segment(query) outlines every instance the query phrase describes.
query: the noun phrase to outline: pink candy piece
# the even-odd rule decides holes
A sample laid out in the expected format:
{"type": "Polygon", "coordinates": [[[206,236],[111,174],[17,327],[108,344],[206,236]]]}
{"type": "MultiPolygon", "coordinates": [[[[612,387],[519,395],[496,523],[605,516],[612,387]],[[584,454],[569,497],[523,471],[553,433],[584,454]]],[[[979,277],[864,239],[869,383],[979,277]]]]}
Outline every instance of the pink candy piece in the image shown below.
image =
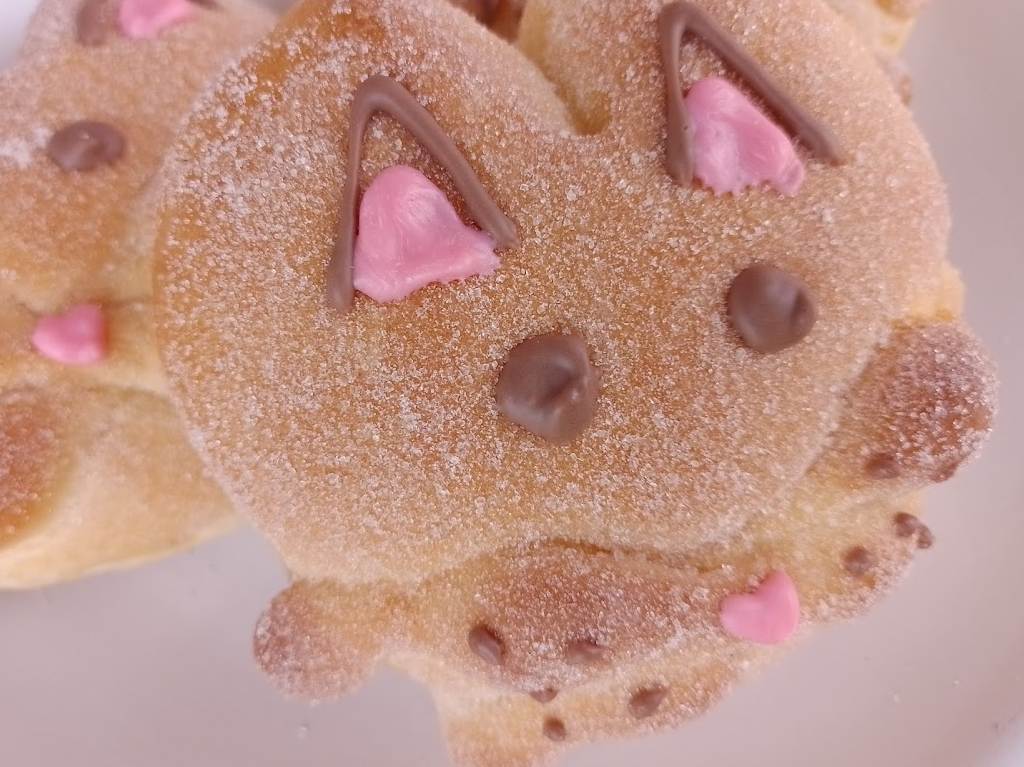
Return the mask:
{"type": "Polygon", "coordinates": [[[799,597],[794,583],[784,571],[775,571],[766,578],[754,593],[732,595],[723,600],[720,607],[720,620],[725,631],[734,637],[765,645],[779,644],[790,638],[799,625],[800,611],[799,597]]]}
{"type": "Polygon", "coordinates": [[[695,175],[717,194],[738,193],[748,187],[766,182],[783,195],[792,196],[799,191],[805,176],[805,169],[788,135],[767,117],[738,89],[722,78],[710,77],[697,82],[685,97],[692,125],[695,175]]]}
{"type": "Polygon", "coordinates": [[[107,342],[106,323],[100,306],[89,304],[75,307],[62,314],[46,316],[39,319],[31,338],[31,343],[38,353],[49,359],[63,364],[79,366],[94,364],[103,360],[107,353],[107,342]]]}
{"type": "Polygon", "coordinates": [[[196,9],[191,0],[122,0],[119,12],[120,27],[124,35],[131,39],[155,39],[164,29],[188,20],[194,15],[196,9]]]}
{"type": "Polygon", "coordinates": [[[418,171],[408,166],[394,166],[380,173],[364,194],[359,214],[359,231],[354,253],[354,288],[378,302],[391,302],[403,299],[422,287],[434,282],[443,283],[492,274],[499,266],[494,241],[489,235],[463,224],[443,192],[418,171]]]}

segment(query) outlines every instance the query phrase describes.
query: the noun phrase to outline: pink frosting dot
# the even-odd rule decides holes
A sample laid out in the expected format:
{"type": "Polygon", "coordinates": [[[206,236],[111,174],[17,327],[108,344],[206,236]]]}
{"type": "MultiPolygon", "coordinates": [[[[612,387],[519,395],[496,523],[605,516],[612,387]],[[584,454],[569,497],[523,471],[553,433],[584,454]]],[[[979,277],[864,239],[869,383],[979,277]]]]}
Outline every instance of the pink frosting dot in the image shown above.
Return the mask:
{"type": "Polygon", "coordinates": [[[784,571],[775,571],[768,576],[753,593],[735,594],[724,599],[720,607],[720,621],[726,632],[735,637],[759,644],[770,645],[782,643],[791,637],[799,625],[800,613],[799,595],[791,578],[784,571]]]}
{"type": "Polygon", "coordinates": [[[727,80],[710,76],[696,83],[685,97],[692,124],[695,175],[717,194],[738,193],[748,187],[767,183],[783,195],[792,196],[798,192],[805,178],[805,168],[787,134],[759,110],[755,104],[727,80]]]}
{"type": "Polygon", "coordinates": [[[378,302],[397,302],[430,283],[444,283],[492,274],[499,266],[494,240],[488,235],[463,223],[444,193],[416,169],[406,166],[396,166],[385,170],[376,177],[364,194],[359,213],[359,230],[354,253],[354,288],[378,302]]]}
{"type": "Polygon", "coordinates": [[[189,0],[122,0],[119,12],[119,22],[123,34],[130,39],[154,39],[166,28],[191,19],[196,10],[195,5],[189,0]]]}
{"type": "Polygon", "coordinates": [[[45,358],[67,365],[80,366],[94,364],[103,360],[107,354],[107,335],[105,318],[101,307],[93,304],[75,306],[62,314],[46,316],[39,319],[31,337],[31,342],[36,351],[45,358]]]}

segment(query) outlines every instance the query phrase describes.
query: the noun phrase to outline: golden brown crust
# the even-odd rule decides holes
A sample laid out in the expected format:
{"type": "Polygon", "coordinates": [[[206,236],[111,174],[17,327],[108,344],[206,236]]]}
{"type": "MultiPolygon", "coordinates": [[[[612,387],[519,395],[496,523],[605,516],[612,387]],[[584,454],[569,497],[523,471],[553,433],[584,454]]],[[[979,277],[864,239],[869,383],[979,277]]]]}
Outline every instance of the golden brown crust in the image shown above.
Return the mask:
{"type": "Polygon", "coordinates": [[[0,545],[8,546],[28,531],[44,516],[43,512],[52,502],[51,493],[57,489],[58,478],[62,476],[64,469],[60,447],[62,425],[56,417],[52,405],[45,400],[36,389],[6,390],[0,400],[0,503],[0,545]]]}
{"type": "Polygon", "coordinates": [[[916,498],[909,496],[897,502],[845,507],[824,526],[793,511],[787,515],[788,524],[774,528],[774,551],[763,544],[721,553],[713,570],[683,559],[674,561],[641,552],[609,554],[567,545],[544,545],[528,551],[505,551],[470,563],[412,589],[384,585],[352,587],[300,581],[277,597],[257,629],[257,658],[280,690],[320,701],[348,691],[365,679],[380,656],[432,686],[456,764],[472,767],[546,764],[559,749],[589,740],[656,731],[697,716],[724,695],[738,677],[774,657],[775,651],[728,639],[716,625],[719,600],[770,566],[784,563],[799,583],[805,622],[831,621],[860,612],[900,576],[912,557],[914,542],[894,534],[895,515],[919,511],[916,498]],[[505,662],[500,668],[475,655],[466,636],[483,621],[489,624],[504,646],[505,662]],[[566,649],[582,636],[609,649],[590,666],[570,661],[566,649]],[[853,542],[867,546],[873,555],[870,570],[854,575],[845,570],[843,557],[853,542]],[[654,710],[638,718],[633,701],[639,692],[655,688],[665,690],[654,710]],[[565,727],[565,739],[554,743],[545,733],[545,724],[554,717],[565,727]],[[530,694],[539,690],[555,691],[554,697],[543,703],[530,694]]]}
{"type": "MultiPolygon", "coordinates": [[[[821,22],[810,36],[773,22],[769,6],[745,9],[760,23],[743,41],[766,62],[787,51],[827,62],[811,80],[796,65],[778,67],[777,76],[806,106],[834,126],[855,161],[832,171],[814,163],[805,191],[793,201],[758,189],[735,199],[676,187],[662,170],[663,105],[650,10],[634,4],[536,2],[526,10],[523,46],[555,82],[583,125],[604,109],[609,126],[599,135],[581,137],[530,64],[450,10],[429,3],[419,12],[353,6],[347,15],[309,4],[292,20],[298,54],[287,73],[273,70],[286,30],[248,64],[264,75],[251,87],[245,74],[230,74],[213,103],[200,110],[182,154],[204,153],[174,200],[175,259],[164,259],[161,285],[163,347],[178,398],[207,442],[206,455],[261,525],[272,531],[290,567],[300,576],[409,579],[521,539],[563,538],[655,549],[718,540],[742,527],[743,518],[802,476],[827,439],[841,408],[840,392],[852,383],[890,329],[943,289],[947,214],[940,180],[909,118],[844,28],[815,3],[805,10],[821,22]],[[524,245],[507,253],[498,279],[425,290],[398,305],[376,306],[362,300],[347,322],[336,321],[322,301],[322,254],[331,250],[346,96],[369,68],[357,56],[359,43],[371,41],[384,68],[406,70],[403,81],[422,98],[475,163],[500,203],[519,222],[524,245]],[[585,334],[605,384],[593,428],[577,444],[550,448],[497,417],[491,393],[500,361],[518,341],[557,328],[585,334]],[[766,258],[801,276],[826,305],[814,333],[795,350],[771,357],[742,351],[724,321],[721,301],[737,268],[766,258]],[[288,167],[314,166],[303,196],[250,194],[235,169],[243,156],[246,176],[272,178],[286,190],[288,167]],[[461,58],[481,79],[472,89],[452,88],[445,57],[461,58]],[[256,99],[319,104],[316,112],[237,108],[256,99]],[[410,64],[407,38],[433,54],[427,64],[410,64]],[[317,38],[338,40],[333,58],[317,59],[317,38]],[[279,145],[279,156],[245,154],[259,142],[279,145]],[[296,524],[280,525],[282,507],[304,510],[296,524]],[[253,269],[254,261],[282,262],[288,269],[253,269]],[[204,271],[212,258],[221,277],[212,282],[204,271]],[[225,317],[246,333],[221,333],[225,317]],[[519,84],[512,105],[505,78],[519,84]],[[205,147],[226,133],[243,137],[205,147]],[[317,79],[318,66],[341,74],[317,79]],[[630,217],[607,216],[627,204],[630,217]],[[540,35],[539,23],[562,33],[540,35]]],[[[443,186],[447,183],[404,132],[382,120],[383,140],[368,143],[364,178],[399,160],[421,166],[443,186]]],[[[687,63],[686,82],[719,66],[697,46],[687,63]]],[[[709,10],[732,19],[725,3],[708,3],[709,10]]]]}
{"type": "MultiPolygon", "coordinates": [[[[724,197],[674,184],[664,167],[664,90],[655,23],[661,4],[640,0],[533,0],[526,6],[516,51],[437,0],[411,4],[396,0],[305,3],[201,104],[176,154],[185,173],[166,201],[157,250],[158,335],[173,391],[210,467],[281,552],[296,581],[261,621],[257,645],[261,665],[289,692],[331,696],[359,682],[378,656],[427,681],[435,690],[458,761],[474,765],[532,765],[566,744],[671,725],[706,709],[741,673],[773,652],[728,636],[719,623],[720,601],[783,569],[798,588],[805,625],[857,614],[893,584],[921,543],[896,516],[916,513],[925,463],[974,452],[993,405],[989,365],[960,327],[958,282],[945,260],[948,215],[944,190],[925,144],[872,56],[844,22],[817,0],[700,0],[803,106],[837,132],[849,162],[836,168],[807,157],[807,184],[793,199],[760,188],[724,197]],[[324,268],[333,250],[351,94],[367,76],[384,72],[397,79],[432,112],[521,234],[494,277],[423,289],[400,303],[379,305],[362,298],[341,318],[325,302],[324,268]],[[593,422],[577,442],[551,446],[501,417],[493,400],[497,376],[508,351],[525,339],[553,331],[576,332],[586,339],[603,387],[593,422]],[[803,342],[772,356],[743,349],[727,322],[724,299],[737,272],[761,262],[800,276],[817,302],[819,321],[803,342]],[[890,431],[915,435],[905,482],[864,476],[864,457],[890,431]],[[650,716],[636,717],[635,695],[664,686],[664,697],[650,716]],[[557,697],[543,705],[531,693],[558,688],[557,697]],[[901,380],[879,407],[876,388],[901,380]],[[938,413],[963,409],[948,429],[938,413]]],[[[382,118],[368,132],[362,181],[399,162],[416,166],[462,205],[445,175],[404,130],[382,118]]],[[[681,75],[685,83],[727,71],[703,46],[687,41],[681,75]]]]}
{"type": "Polygon", "coordinates": [[[0,513],[10,534],[0,534],[0,589],[41,585],[109,567],[132,563],[189,545],[231,526],[230,507],[198,462],[165,395],[166,385],[155,350],[150,305],[150,251],[155,198],[149,185],[183,116],[202,84],[240,48],[270,28],[271,16],[243,2],[232,0],[149,41],[131,41],[112,33],[102,46],[83,46],[74,41],[78,0],[44,0],[31,22],[18,61],[0,75],[0,180],[6,199],[0,216],[0,432],[17,436],[18,454],[0,454],[0,513]],[[108,327],[109,355],[101,365],[70,369],[42,357],[33,350],[30,338],[39,317],[85,302],[102,304],[108,327]],[[76,175],[62,170],[47,157],[43,147],[52,132],[81,119],[105,120],[127,135],[127,154],[114,166],[76,175]]]}

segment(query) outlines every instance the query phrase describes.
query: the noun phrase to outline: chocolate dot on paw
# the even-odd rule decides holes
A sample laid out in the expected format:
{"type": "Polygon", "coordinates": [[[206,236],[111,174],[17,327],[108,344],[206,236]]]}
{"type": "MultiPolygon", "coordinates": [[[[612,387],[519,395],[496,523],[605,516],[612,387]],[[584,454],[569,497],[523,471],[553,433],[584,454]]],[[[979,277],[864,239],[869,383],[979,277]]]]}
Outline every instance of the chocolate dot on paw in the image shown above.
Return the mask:
{"type": "Polygon", "coordinates": [[[877,560],[874,554],[866,548],[862,546],[857,546],[847,551],[843,558],[843,562],[846,572],[855,577],[861,577],[867,574],[876,566],[877,560]]]}
{"type": "Polygon", "coordinates": [[[893,520],[897,535],[902,538],[916,538],[916,544],[919,549],[929,549],[934,545],[935,539],[931,530],[917,517],[908,513],[901,513],[895,516],[893,520]]]}
{"type": "Polygon", "coordinates": [[[668,688],[662,685],[656,685],[640,690],[633,695],[629,702],[629,708],[632,715],[638,719],[643,719],[654,715],[661,706],[668,694],[668,688]]]}
{"type": "Polygon", "coordinates": [[[899,478],[900,474],[900,469],[896,457],[890,453],[877,453],[870,458],[865,464],[864,468],[867,475],[874,479],[882,480],[899,478]]]}
{"type": "Polygon", "coordinates": [[[585,666],[597,664],[607,660],[610,650],[596,641],[588,638],[574,641],[567,645],[565,651],[566,662],[575,666],[585,666]]]}
{"type": "Polygon", "coordinates": [[[532,698],[540,703],[545,704],[552,702],[557,697],[559,693],[557,689],[549,687],[529,693],[532,698]]]}
{"type": "Polygon", "coordinates": [[[561,719],[552,717],[545,720],[543,726],[543,733],[545,737],[554,742],[562,742],[566,740],[568,736],[566,725],[561,719]]]}
{"type": "Polygon", "coordinates": [[[504,662],[505,647],[503,642],[494,630],[483,624],[479,624],[470,631],[468,637],[468,642],[471,649],[475,654],[489,664],[494,665],[500,665],[504,662]]]}

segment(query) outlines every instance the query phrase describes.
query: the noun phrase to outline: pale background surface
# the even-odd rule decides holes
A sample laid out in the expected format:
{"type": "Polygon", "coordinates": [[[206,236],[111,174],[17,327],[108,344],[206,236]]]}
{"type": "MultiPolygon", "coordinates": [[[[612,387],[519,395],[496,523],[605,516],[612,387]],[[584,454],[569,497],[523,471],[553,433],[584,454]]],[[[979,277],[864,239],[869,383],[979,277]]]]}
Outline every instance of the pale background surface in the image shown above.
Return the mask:
{"type": "MultiPolygon", "coordinates": [[[[983,458],[934,495],[928,520],[938,535],[938,547],[922,558],[903,588],[863,621],[829,629],[685,730],[634,743],[593,746],[573,754],[566,767],[754,767],[1018,767],[1024,763],[1024,534],[1024,354],[1018,346],[1024,339],[1024,204],[1021,136],[1024,131],[1024,4],[1019,0],[935,0],[908,54],[917,79],[916,110],[951,186],[956,222],[952,253],[969,286],[970,318],[1002,364],[1003,394],[998,429],[983,458]]],[[[248,654],[253,621],[285,579],[269,548],[252,533],[243,533],[178,558],[130,573],[110,575],[37,593],[0,595],[0,765],[7,767],[315,767],[443,767],[447,764],[430,700],[422,688],[386,672],[355,697],[315,709],[280,700],[255,669],[248,654]]],[[[8,52],[35,0],[0,0],[0,60],[8,52]]]]}

